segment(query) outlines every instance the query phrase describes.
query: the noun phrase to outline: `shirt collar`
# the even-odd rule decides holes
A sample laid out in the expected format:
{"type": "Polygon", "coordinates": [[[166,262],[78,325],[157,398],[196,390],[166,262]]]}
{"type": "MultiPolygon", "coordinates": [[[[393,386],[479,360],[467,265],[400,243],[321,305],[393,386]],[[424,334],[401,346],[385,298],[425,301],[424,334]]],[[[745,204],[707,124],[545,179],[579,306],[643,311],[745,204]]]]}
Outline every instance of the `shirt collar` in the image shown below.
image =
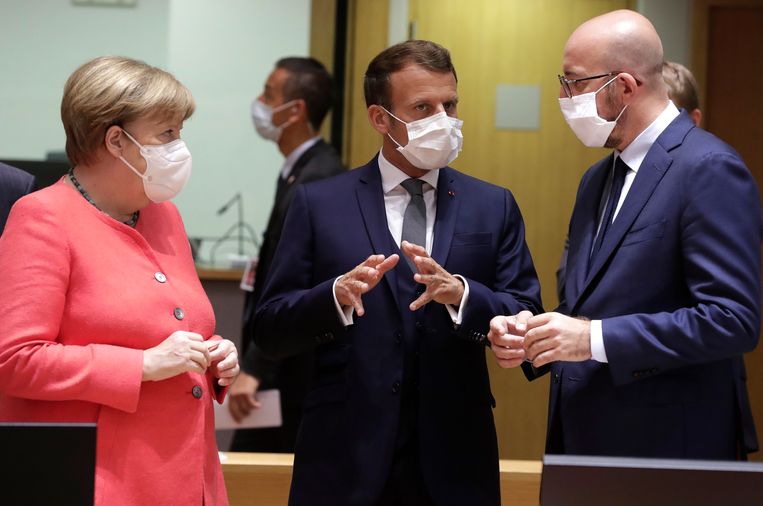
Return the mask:
{"type": "Polygon", "coordinates": [[[656,119],[644,130],[621,152],[615,151],[616,156],[620,156],[630,169],[637,172],[652,145],[660,135],[680,113],[671,100],[668,104],[656,119]]]}
{"type": "Polygon", "coordinates": [[[286,180],[289,176],[295,163],[306,151],[320,140],[320,135],[317,135],[305,141],[296,148],[287,156],[281,169],[281,177],[286,180]]]}
{"type": "MultiPolygon", "coordinates": [[[[378,158],[378,163],[381,175],[383,191],[386,194],[393,190],[410,177],[386,159],[383,155],[381,149],[378,158]]],[[[440,169],[435,169],[426,172],[420,179],[436,189],[440,169]]]]}

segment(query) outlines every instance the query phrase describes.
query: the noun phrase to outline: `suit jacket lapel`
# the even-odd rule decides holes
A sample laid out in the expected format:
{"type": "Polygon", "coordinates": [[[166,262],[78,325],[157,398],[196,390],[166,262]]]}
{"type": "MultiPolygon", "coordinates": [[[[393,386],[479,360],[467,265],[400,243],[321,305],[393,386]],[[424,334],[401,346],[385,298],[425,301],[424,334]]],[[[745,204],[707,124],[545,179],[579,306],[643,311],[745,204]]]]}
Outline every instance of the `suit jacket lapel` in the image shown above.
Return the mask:
{"type": "MultiPolygon", "coordinates": [[[[394,244],[390,237],[389,228],[387,221],[381,178],[376,157],[369,164],[356,170],[360,172],[356,189],[356,195],[365,227],[375,254],[383,254],[387,256],[400,252],[393,248],[394,244]]],[[[385,274],[384,278],[388,284],[396,303],[398,290],[395,269],[392,269],[385,274]]],[[[401,257],[400,261],[404,261],[401,257]]]]}
{"type": "Polygon", "coordinates": [[[567,307],[571,308],[582,292],[585,284],[589,258],[596,232],[600,210],[601,199],[613,162],[613,156],[609,156],[591,171],[591,181],[586,184],[586,189],[579,196],[571,223],[569,234],[569,248],[566,269],[566,293],[567,307]]]}
{"type": "Polygon", "coordinates": [[[447,260],[460,204],[460,201],[457,190],[457,183],[454,171],[446,167],[440,170],[438,179],[436,209],[436,215],[433,234],[433,238],[432,257],[439,265],[444,266],[447,260]]]}

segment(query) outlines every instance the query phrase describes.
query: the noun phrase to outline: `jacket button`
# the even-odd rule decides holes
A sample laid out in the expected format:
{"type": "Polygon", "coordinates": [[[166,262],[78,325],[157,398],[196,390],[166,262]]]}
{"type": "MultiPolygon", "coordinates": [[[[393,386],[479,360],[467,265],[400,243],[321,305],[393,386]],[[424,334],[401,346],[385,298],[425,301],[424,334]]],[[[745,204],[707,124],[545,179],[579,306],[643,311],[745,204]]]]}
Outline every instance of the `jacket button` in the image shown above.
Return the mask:
{"type": "Polygon", "coordinates": [[[400,389],[400,382],[397,381],[393,383],[392,388],[392,392],[396,394],[399,393],[400,389]]]}
{"type": "Polygon", "coordinates": [[[558,384],[560,381],[560,377],[558,373],[555,373],[554,376],[554,383],[558,384]]]}
{"type": "Polygon", "coordinates": [[[192,394],[194,398],[199,399],[202,397],[203,392],[201,387],[197,385],[195,385],[192,389],[192,394]]]}
{"type": "Polygon", "coordinates": [[[157,282],[158,281],[160,283],[164,283],[168,280],[167,279],[164,273],[160,272],[156,272],[154,276],[157,282]]]}
{"type": "Polygon", "coordinates": [[[180,308],[175,308],[173,312],[174,316],[177,320],[183,320],[184,316],[184,311],[180,308]]]}

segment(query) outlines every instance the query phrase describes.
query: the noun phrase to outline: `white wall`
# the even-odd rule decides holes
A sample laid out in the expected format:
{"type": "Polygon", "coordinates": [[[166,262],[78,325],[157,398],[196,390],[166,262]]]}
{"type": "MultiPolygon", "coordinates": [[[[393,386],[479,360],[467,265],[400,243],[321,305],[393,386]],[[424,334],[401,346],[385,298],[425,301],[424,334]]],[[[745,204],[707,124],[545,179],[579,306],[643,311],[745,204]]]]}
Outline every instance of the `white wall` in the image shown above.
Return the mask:
{"type": "Polygon", "coordinates": [[[133,8],[73,6],[70,0],[0,0],[0,158],[43,159],[47,150],[63,151],[65,138],[58,111],[64,82],[79,64],[99,55],[118,54],[139,59],[172,72],[194,93],[198,109],[182,131],[194,158],[194,173],[186,190],[176,199],[190,236],[219,236],[236,221],[235,208],[218,217],[215,212],[239,190],[244,196],[245,218],[260,234],[265,225],[275,189],[275,178],[283,160],[275,145],[256,136],[249,114],[251,100],[258,95],[274,63],[279,57],[309,54],[310,0],[138,0],[133,8]]]}
{"type": "Polygon", "coordinates": [[[637,5],[637,10],[649,19],[655,27],[663,43],[664,56],[666,60],[680,63],[691,69],[690,53],[691,43],[691,19],[692,13],[690,0],[638,0],[637,5]]]}

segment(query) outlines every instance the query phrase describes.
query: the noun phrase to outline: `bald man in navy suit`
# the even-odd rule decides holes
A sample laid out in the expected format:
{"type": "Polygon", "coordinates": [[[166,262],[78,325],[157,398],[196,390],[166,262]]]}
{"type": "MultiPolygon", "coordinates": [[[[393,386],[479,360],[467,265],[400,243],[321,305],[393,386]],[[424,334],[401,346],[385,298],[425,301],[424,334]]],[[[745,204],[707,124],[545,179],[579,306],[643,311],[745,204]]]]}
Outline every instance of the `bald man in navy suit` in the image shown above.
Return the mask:
{"type": "Polygon", "coordinates": [[[31,175],[19,169],[0,162],[0,234],[1,236],[11,208],[16,201],[23,196],[35,190],[35,178],[31,175]]]}

